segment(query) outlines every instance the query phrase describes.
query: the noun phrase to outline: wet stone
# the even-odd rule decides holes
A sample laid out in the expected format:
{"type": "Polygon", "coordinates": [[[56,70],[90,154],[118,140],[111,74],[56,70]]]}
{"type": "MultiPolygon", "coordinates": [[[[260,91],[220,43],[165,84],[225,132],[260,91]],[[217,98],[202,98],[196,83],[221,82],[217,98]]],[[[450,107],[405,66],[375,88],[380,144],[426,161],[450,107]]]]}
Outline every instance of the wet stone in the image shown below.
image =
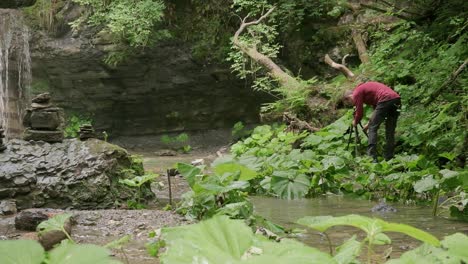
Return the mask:
{"type": "Polygon", "coordinates": [[[34,98],[32,100],[33,103],[49,103],[49,102],[51,98],[50,93],[42,93],[38,95],[34,98]]]}
{"type": "Polygon", "coordinates": [[[0,201],[0,215],[9,215],[14,214],[17,212],[16,203],[14,200],[2,200],[4,201],[0,201]]]}
{"type": "Polygon", "coordinates": [[[61,122],[60,121],[60,117],[59,112],[53,111],[41,110],[43,111],[34,111],[31,115],[31,128],[36,129],[56,130],[59,126],[61,122]]]}
{"type": "Polygon", "coordinates": [[[23,118],[23,125],[26,127],[23,138],[26,140],[39,141],[52,142],[50,143],[62,142],[64,135],[61,129],[63,125],[63,110],[57,107],[53,107],[50,101],[50,95],[47,93],[43,93],[32,99],[31,108],[26,110],[26,112],[23,118]]]}
{"type": "Polygon", "coordinates": [[[63,131],[54,131],[34,130],[29,128],[25,130],[23,139],[26,140],[39,141],[52,142],[62,142],[64,138],[64,134],[63,131]]]}
{"type": "Polygon", "coordinates": [[[42,222],[48,219],[49,218],[47,215],[40,211],[34,210],[22,210],[15,218],[15,227],[17,230],[30,231],[36,231],[37,226],[42,222]]]}

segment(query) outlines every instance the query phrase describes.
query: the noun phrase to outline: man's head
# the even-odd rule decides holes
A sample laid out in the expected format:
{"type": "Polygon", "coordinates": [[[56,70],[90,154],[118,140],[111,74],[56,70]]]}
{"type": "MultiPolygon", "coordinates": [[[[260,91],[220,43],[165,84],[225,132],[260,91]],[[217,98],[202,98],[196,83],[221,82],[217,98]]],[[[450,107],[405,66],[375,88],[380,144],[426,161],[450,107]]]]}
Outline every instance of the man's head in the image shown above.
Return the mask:
{"type": "Polygon", "coordinates": [[[352,106],[354,105],[353,94],[353,90],[346,90],[343,95],[342,100],[344,105],[347,106],[352,106]]]}

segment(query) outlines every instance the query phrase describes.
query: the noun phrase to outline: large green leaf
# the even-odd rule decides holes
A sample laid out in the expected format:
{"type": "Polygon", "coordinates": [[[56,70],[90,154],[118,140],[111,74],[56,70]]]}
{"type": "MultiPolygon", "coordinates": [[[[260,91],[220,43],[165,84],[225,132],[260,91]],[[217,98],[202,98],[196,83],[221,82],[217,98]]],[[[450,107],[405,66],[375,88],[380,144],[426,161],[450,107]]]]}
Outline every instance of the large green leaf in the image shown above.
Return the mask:
{"type": "Polygon", "coordinates": [[[150,173],[142,176],[136,176],[130,179],[120,179],[119,182],[128,186],[135,187],[139,187],[146,183],[155,179],[160,176],[159,175],[159,174],[150,173]]]}
{"type": "Polygon", "coordinates": [[[468,263],[468,236],[460,233],[457,233],[446,237],[445,238],[441,243],[443,247],[447,249],[450,254],[450,255],[459,257],[464,263],[468,263]]]}
{"type": "Polygon", "coordinates": [[[49,264],[84,264],[88,263],[99,264],[116,264],[122,262],[115,260],[110,257],[110,252],[105,248],[94,245],[78,245],[70,243],[62,243],[61,245],[52,250],[49,254],[49,264]]]}
{"type": "Polygon", "coordinates": [[[69,214],[59,214],[47,220],[42,222],[37,226],[37,230],[39,233],[39,235],[53,230],[64,231],[64,228],[65,222],[73,215],[69,214]]]}
{"type": "Polygon", "coordinates": [[[468,238],[465,234],[457,233],[446,237],[441,243],[443,248],[436,247],[426,244],[419,247],[413,250],[406,252],[398,259],[392,260],[387,262],[387,264],[408,264],[431,263],[456,264],[464,263],[468,263],[468,238]]]}
{"type": "Polygon", "coordinates": [[[229,185],[225,186],[218,184],[212,183],[200,184],[200,186],[206,190],[212,191],[215,195],[216,194],[226,193],[232,190],[242,190],[249,187],[251,185],[247,182],[243,181],[234,181],[229,183],[229,185]]]}
{"type": "Polygon", "coordinates": [[[166,241],[167,247],[167,251],[161,258],[161,262],[170,264],[203,263],[228,263],[240,260],[242,256],[253,244],[253,235],[251,230],[240,220],[231,220],[226,216],[216,216],[208,220],[193,225],[187,226],[168,228],[163,229],[163,237],[166,241]]]}
{"type": "Polygon", "coordinates": [[[215,172],[219,175],[223,175],[225,173],[233,173],[240,172],[239,179],[241,181],[247,181],[256,177],[257,173],[254,171],[248,168],[247,167],[237,163],[224,163],[218,165],[214,167],[215,172]]]}
{"type": "Polygon", "coordinates": [[[286,199],[297,199],[302,198],[308,193],[310,186],[310,179],[307,175],[303,174],[295,174],[298,172],[290,171],[277,171],[273,173],[270,183],[272,191],[281,198],[286,199]]]}
{"type": "Polygon", "coordinates": [[[431,190],[438,187],[439,183],[438,181],[433,178],[433,175],[429,175],[418,181],[413,184],[414,190],[419,193],[420,193],[431,190]]]}
{"type": "Polygon", "coordinates": [[[196,176],[202,174],[202,169],[192,165],[184,163],[177,163],[176,167],[179,173],[186,179],[189,184],[191,188],[193,188],[196,182],[196,176]]]}
{"type": "Polygon", "coordinates": [[[45,257],[45,252],[41,245],[38,242],[30,240],[9,240],[7,241],[0,241],[0,263],[5,264],[38,264],[42,263],[45,257]]]}
{"type": "MultiPolygon", "coordinates": [[[[386,264],[407,264],[434,263],[447,264],[451,263],[456,264],[455,262],[451,262],[441,261],[440,256],[441,258],[449,261],[450,257],[448,253],[442,249],[425,244],[415,249],[407,252],[403,253],[400,258],[387,261],[386,264]]],[[[460,262],[456,263],[459,264],[460,262]]]]}
{"type": "Polygon", "coordinates": [[[244,263],[266,264],[287,263],[336,263],[330,256],[315,249],[306,246],[298,242],[289,240],[281,241],[280,243],[272,242],[262,237],[255,236],[252,231],[243,221],[230,219],[226,216],[216,216],[210,219],[193,225],[169,228],[163,229],[162,233],[167,245],[167,250],[161,257],[161,263],[168,264],[180,264],[195,263],[212,264],[227,263],[231,264],[244,263]]]}
{"type": "Polygon", "coordinates": [[[337,248],[337,252],[335,256],[333,258],[340,264],[346,264],[355,263],[356,258],[359,257],[361,250],[361,244],[360,242],[356,240],[356,236],[352,236],[351,238],[347,240],[347,241],[337,248]]]}
{"type": "Polygon", "coordinates": [[[366,217],[358,215],[348,215],[339,217],[325,216],[313,217],[309,216],[301,218],[297,221],[299,224],[304,225],[324,233],[329,228],[335,226],[352,226],[360,229],[364,231],[369,235],[372,235],[376,239],[384,241],[388,238],[380,237],[383,239],[374,236],[382,232],[397,232],[405,234],[419,240],[435,246],[440,245],[440,241],[437,238],[426,232],[408,225],[387,222],[379,219],[366,217]]]}

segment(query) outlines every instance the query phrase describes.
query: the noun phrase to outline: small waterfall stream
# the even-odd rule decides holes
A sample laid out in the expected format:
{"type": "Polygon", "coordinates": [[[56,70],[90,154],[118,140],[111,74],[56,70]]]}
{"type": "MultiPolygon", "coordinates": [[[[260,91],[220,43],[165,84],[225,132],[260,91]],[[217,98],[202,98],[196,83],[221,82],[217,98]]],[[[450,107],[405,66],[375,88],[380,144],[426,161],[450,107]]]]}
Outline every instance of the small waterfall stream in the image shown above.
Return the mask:
{"type": "Polygon", "coordinates": [[[23,20],[21,12],[17,10],[9,9],[0,9],[0,125],[4,128],[6,139],[17,137],[22,133],[22,118],[26,104],[29,100],[29,93],[32,76],[31,67],[31,62],[29,46],[29,31],[23,20]]]}

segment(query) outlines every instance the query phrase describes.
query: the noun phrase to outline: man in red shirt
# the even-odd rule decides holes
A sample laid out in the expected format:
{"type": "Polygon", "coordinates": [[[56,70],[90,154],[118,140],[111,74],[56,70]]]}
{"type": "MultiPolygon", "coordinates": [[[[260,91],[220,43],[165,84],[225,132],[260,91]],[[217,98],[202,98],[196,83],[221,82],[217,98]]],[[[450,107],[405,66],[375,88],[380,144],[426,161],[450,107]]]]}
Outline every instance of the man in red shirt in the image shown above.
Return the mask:
{"type": "Polygon", "coordinates": [[[364,126],[364,130],[368,129],[369,133],[367,154],[373,158],[376,163],[377,159],[377,132],[381,123],[385,121],[386,143],[384,154],[384,158],[387,160],[393,158],[395,141],[395,130],[399,113],[399,109],[401,105],[400,95],[389,87],[381,83],[372,81],[359,84],[353,91],[346,91],[344,98],[345,102],[355,105],[356,108],[353,123],[353,125],[356,129],[363,116],[363,105],[364,103],[373,107],[374,110],[368,124],[364,126]]]}

